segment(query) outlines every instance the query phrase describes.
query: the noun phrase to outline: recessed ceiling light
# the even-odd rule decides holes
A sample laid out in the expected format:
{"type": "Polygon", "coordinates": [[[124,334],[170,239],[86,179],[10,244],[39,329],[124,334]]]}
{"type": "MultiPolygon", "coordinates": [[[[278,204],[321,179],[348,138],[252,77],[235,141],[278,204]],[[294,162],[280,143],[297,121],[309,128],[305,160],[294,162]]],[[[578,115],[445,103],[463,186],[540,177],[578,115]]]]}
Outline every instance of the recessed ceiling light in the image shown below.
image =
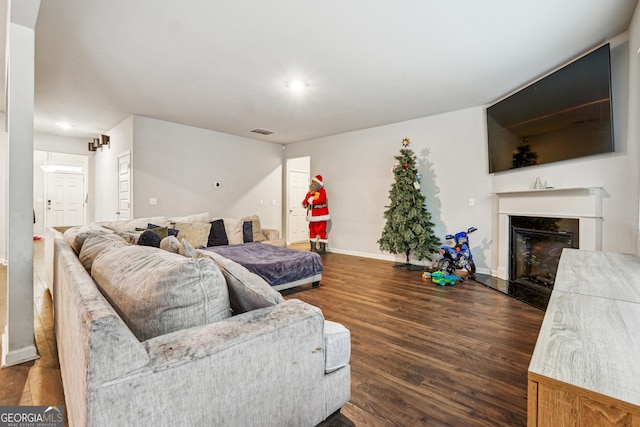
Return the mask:
{"type": "Polygon", "coordinates": [[[298,80],[294,80],[287,82],[287,86],[291,91],[296,92],[296,93],[301,92],[306,88],[309,86],[306,82],[298,80]]]}

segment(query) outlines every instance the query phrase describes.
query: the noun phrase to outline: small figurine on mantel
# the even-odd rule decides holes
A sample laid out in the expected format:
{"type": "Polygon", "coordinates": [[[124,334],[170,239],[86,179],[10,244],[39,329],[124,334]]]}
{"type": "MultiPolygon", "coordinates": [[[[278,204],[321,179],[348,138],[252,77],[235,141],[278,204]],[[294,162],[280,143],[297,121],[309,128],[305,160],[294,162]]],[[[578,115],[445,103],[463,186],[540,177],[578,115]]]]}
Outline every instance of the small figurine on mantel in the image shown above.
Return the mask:
{"type": "Polygon", "coordinates": [[[307,209],[307,221],[309,221],[309,229],[310,247],[311,251],[321,254],[326,253],[326,246],[328,241],[327,228],[327,222],[330,218],[327,200],[326,189],[325,191],[322,175],[317,175],[311,179],[309,190],[302,202],[303,207],[307,209]],[[319,242],[319,248],[317,245],[319,242]]]}
{"type": "Polygon", "coordinates": [[[536,177],[536,179],[534,185],[534,189],[544,189],[544,187],[541,181],[540,177],[536,177]]]}

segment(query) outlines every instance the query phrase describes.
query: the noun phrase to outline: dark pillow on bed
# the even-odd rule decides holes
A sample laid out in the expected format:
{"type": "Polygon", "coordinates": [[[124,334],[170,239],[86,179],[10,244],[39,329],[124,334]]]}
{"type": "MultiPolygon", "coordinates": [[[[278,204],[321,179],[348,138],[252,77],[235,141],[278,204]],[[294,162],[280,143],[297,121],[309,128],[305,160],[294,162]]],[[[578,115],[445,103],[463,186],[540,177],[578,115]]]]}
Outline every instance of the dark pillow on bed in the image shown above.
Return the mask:
{"type": "Polygon", "coordinates": [[[253,242],[253,225],[251,221],[244,221],[243,224],[243,242],[246,243],[253,242]]]}
{"type": "Polygon", "coordinates": [[[223,219],[219,219],[211,222],[211,227],[208,239],[207,247],[215,246],[228,245],[229,243],[227,237],[223,219]]]}

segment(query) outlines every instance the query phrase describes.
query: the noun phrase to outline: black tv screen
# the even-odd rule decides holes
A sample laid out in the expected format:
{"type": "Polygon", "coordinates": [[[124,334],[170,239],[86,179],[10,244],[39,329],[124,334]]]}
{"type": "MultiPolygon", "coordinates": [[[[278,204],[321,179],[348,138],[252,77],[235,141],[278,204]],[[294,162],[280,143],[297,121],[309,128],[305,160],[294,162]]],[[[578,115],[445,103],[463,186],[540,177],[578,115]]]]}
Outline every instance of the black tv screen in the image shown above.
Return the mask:
{"type": "Polygon", "coordinates": [[[490,173],[604,153],[614,151],[611,97],[610,48],[608,43],[560,69],[487,108],[488,148],[490,173]]]}

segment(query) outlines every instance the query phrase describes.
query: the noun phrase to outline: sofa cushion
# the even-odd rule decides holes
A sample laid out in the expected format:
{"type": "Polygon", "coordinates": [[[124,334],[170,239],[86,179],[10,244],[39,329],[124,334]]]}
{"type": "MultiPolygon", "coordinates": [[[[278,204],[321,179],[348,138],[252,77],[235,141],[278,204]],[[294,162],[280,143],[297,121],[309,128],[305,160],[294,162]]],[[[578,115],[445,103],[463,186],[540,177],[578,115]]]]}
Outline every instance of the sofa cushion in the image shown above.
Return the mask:
{"type": "Polygon", "coordinates": [[[351,351],[350,331],[341,324],[336,322],[325,320],[324,325],[325,368],[325,372],[329,373],[347,365],[349,363],[351,351]]]}
{"type": "Polygon", "coordinates": [[[186,216],[180,217],[174,217],[170,218],[169,223],[187,222],[191,222],[204,223],[209,222],[209,212],[204,212],[202,213],[194,214],[186,216]]]}
{"type": "Polygon", "coordinates": [[[250,271],[241,265],[214,252],[204,250],[197,253],[201,256],[211,258],[220,269],[226,280],[229,291],[230,304],[234,314],[246,312],[256,309],[275,305],[285,301],[281,294],[273,289],[264,279],[250,271]]]}
{"type": "Polygon", "coordinates": [[[208,239],[207,247],[227,245],[229,244],[225,228],[223,219],[219,219],[211,222],[211,228],[210,233],[208,239]]]}
{"type": "Polygon", "coordinates": [[[114,233],[111,230],[95,224],[89,224],[91,225],[74,226],[66,230],[63,235],[64,241],[78,254],[80,253],[82,246],[87,238],[91,236],[114,233]]]}
{"type": "Polygon", "coordinates": [[[203,258],[185,257],[155,248],[144,246],[128,246],[101,253],[94,261],[91,273],[97,285],[137,338],[142,341],[150,338],[186,328],[207,324],[230,317],[229,296],[225,280],[217,266],[209,259],[203,258]]]}
{"type": "Polygon", "coordinates": [[[122,231],[134,231],[138,228],[146,229],[149,223],[155,224],[161,226],[169,226],[169,218],[164,216],[160,216],[158,217],[152,217],[128,220],[115,221],[107,222],[102,222],[96,223],[102,226],[117,232],[122,231]]]}
{"type": "Polygon", "coordinates": [[[124,239],[127,243],[132,244],[137,244],[139,238],[142,232],[136,231],[120,231],[115,233],[116,234],[124,239]]]}
{"type": "Polygon", "coordinates": [[[187,223],[177,222],[175,227],[179,232],[177,238],[179,241],[186,240],[195,248],[207,246],[211,227],[211,223],[187,223]]]}
{"type": "Polygon", "coordinates": [[[79,260],[88,272],[90,272],[92,267],[93,262],[97,256],[105,250],[110,250],[114,248],[124,247],[128,245],[124,238],[114,233],[95,235],[86,238],[79,254],[79,260]]]}
{"type": "Polygon", "coordinates": [[[258,215],[253,215],[242,218],[242,221],[251,221],[252,225],[253,237],[253,241],[259,242],[265,240],[265,236],[262,232],[261,222],[258,215]]]}

